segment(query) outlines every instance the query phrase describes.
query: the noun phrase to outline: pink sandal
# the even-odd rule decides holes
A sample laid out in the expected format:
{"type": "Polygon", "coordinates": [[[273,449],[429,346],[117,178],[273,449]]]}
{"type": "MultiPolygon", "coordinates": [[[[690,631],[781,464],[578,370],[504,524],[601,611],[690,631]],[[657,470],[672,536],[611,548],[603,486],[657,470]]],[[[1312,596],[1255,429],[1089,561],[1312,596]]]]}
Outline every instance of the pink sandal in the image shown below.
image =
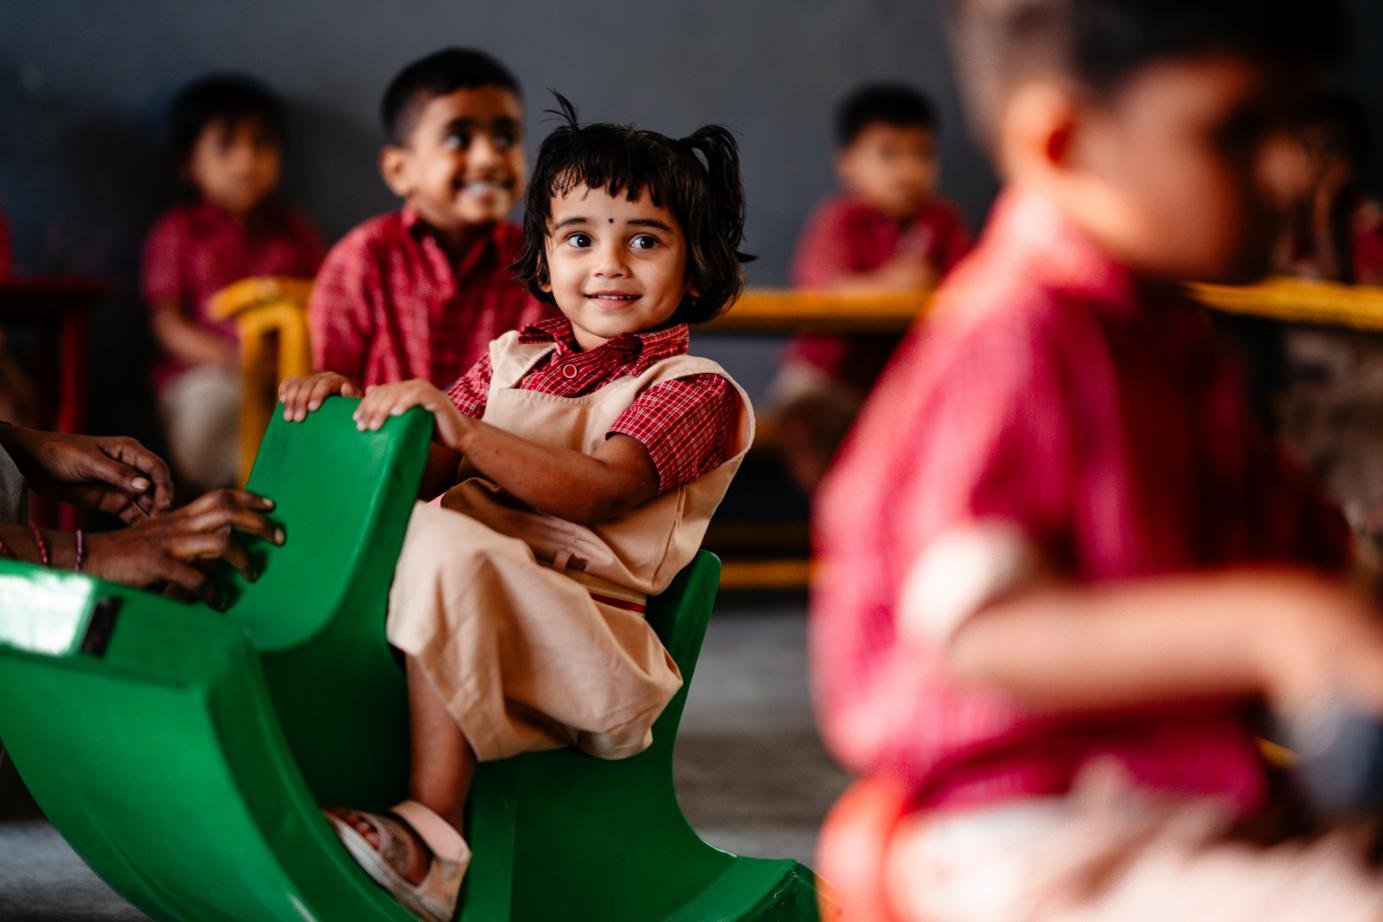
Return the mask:
{"type": "Polygon", "coordinates": [[[328,811],[326,815],[346,849],[371,878],[413,913],[427,922],[449,922],[455,912],[462,880],[471,857],[470,850],[459,833],[433,811],[419,803],[409,800],[396,805],[386,815],[354,810],[345,811],[361,818],[376,831],[381,845],[376,849],[346,821],[328,811]],[[427,845],[433,856],[426,876],[417,886],[406,880],[395,868],[409,864],[416,846],[415,837],[427,845]]]}

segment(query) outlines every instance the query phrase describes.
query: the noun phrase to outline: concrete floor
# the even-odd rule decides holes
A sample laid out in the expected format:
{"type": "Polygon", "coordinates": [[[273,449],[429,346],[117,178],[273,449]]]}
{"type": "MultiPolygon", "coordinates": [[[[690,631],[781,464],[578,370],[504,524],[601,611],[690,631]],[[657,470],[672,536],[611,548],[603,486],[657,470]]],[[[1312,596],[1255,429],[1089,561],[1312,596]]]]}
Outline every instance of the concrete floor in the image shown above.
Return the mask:
{"type": "MultiPolygon", "coordinates": [[[[809,706],[804,659],[804,618],[800,602],[727,601],[719,607],[708,634],[683,721],[677,752],[676,772],[680,800],[690,820],[709,842],[741,854],[811,860],[819,820],[847,781],[828,759],[815,735],[809,706]]],[[[146,918],[108,889],[66,845],[50,826],[38,819],[0,823],[0,919],[51,922],[78,920],[121,922],[146,918]]]]}

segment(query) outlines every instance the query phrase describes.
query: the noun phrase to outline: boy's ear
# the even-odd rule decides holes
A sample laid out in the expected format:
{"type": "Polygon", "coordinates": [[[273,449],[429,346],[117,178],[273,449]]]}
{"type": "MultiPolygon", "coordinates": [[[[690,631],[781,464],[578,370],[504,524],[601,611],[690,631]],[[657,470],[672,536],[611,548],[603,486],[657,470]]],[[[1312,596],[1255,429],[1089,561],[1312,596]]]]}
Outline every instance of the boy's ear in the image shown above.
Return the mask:
{"type": "Polygon", "coordinates": [[[379,167],[381,176],[394,195],[400,198],[408,198],[414,190],[411,174],[411,154],[407,149],[393,145],[385,145],[381,150],[379,156],[379,167]]]}
{"type": "Polygon", "coordinates": [[[1072,88],[1057,81],[1033,81],[1017,88],[1005,105],[1001,120],[998,151],[1001,168],[1008,178],[1034,179],[1064,172],[1076,166],[1075,145],[1081,119],[1081,111],[1074,97],[1072,88]]]}

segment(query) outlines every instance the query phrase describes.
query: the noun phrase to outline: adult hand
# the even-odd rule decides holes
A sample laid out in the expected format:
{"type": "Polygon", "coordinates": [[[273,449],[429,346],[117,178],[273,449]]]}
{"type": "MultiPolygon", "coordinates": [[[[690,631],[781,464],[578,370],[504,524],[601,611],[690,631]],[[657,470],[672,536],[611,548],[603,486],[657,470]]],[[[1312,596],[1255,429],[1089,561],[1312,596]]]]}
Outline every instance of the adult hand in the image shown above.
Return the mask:
{"type": "Polygon", "coordinates": [[[85,571],[113,581],[140,587],[164,581],[205,599],[210,591],[208,577],[211,566],[221,559],[227,561],[249,579],[257,578],[250,555],[234,540],[233,531],[253,535],[281,546],[285,534],[264,515],[275,506],[271,500],[245,491],[224,489],[209,492],[190,504],[122,530],[87,535],[85,571]]]}
{"type": "Polygon", "coordinates": [[[348,379],[337,373],[328,371],[307,376],[286,378],[280,385],[278,396],[284,407],[284,419],[289,422],[305,420],[307,414],[318,409],[326,398],[335,394],[351,397],[361,397],[361,391],[348,379]]]}
{"type": "Polygon", "coordinates": [[[128,524],[159,515],[171,504],[172,486],[167,464],[134,439],[121,436],[84,436],[5,426],[0,428],[0,443],[9,453],[34,490],[46,496],[116,516],[128,524]]]}

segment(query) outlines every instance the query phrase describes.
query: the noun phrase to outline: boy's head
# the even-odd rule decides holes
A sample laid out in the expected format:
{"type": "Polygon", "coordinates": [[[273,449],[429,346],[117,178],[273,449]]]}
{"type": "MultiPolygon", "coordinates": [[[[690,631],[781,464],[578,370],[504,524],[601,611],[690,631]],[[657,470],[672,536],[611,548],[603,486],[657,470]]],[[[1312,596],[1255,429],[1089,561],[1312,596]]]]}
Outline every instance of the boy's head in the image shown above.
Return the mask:
{"type": "Polygon", "coordinates": [[[1343,52],[1348,18],[1341,0],[949,0],[957,62],[973,121],[1010,182],[1042,191],[1105,248],[1139,274],[1172,280],[1246,281],[1265,271],[1284,216],[1304,189],[1306,177],[1300,145],[1290,132],[1290,116],[1322,67],[1343,52]]]}
{"type": "Polygon", "coordinates": [[[1357,98],[1342,92],[1329,92],[1321,95],[1307,105],[1297,119],[1297,127],[1307,161],[1312,187],[1339,191],[1357,184],[1371,156],[1371,134],[1366,113],[1357,98]]]}
{"type": "Polygon", "coordinates": [[[186,85],[176,94],[170,109],[171,137],[175,155],[184,176],[198,191],[203,198],[241,217],[248,214],[274,191],[280,178],[284,120],[279,102],[268,88],[251,78],[228,74],[213,74],[186,85]]]}
{"type": "Polygon", "coordinates": [[[837,172],[846,189],[882,213],[902,220],[911,217],[934,195],[938,178],[937,119],[934,105],[924,94],[904,84],[881,84],[864,85],[841,102],[836,114],[837,172]]]}
{"type": "Polygon", "coordinates": [[[739,250],[743,242],[744,202],[737,147],[731,134],[719,125],[704,126],[681,140],[627,125],[578,123],[574,107],[558,95],[565,124],[553,131],[540,147],[524,214],[524,249],[513,270],[538,298],[557,305],[576,325],[585,317],[605,336],[679,322],[696,323],[711,319],[732,304],[744,285],[742,263],[753,259],[739,250]]]}
{"type": "Polygon", "coordinates": [[[381,173],[393,192],[413,205],[424,220],[444,233],[455,234],[502,220],[512,209],[521,193],[525,174],[520,86],[512,73],[492,57],[474,50],[447,48],[407,65],[388,85],[380,110],[387,142],[380,156],[381,173]]]}

